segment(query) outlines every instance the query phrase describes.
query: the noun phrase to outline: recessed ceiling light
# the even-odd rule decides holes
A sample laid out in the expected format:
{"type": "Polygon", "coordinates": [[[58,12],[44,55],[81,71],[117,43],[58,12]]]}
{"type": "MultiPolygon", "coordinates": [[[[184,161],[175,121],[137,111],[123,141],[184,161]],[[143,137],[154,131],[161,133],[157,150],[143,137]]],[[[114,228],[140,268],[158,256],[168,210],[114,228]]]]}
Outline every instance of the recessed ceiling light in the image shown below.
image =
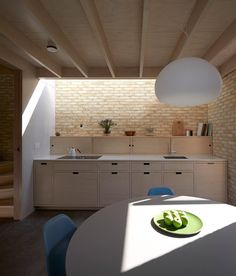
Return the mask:
{"type": "Polygon", "coordinates": [[[57,52],[58,49],[57,48],[55,45],[47,45],[47,49],[48,51],[53,53],[57,52]]]}

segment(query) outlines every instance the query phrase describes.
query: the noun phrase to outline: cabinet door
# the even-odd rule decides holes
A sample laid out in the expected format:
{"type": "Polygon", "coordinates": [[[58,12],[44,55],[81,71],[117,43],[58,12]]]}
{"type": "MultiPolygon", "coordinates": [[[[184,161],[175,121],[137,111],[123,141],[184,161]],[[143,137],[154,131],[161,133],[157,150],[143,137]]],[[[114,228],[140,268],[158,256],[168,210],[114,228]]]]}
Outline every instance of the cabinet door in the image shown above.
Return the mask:
{"type": "Polygon", "coordinates": [[[51,162],[36,161],[34,164],[34,206],[52,205],[53,203],[53,166],[51,162]]]}
{"type": "Polygon", "coordinates": [[[129,198],[129,173],[127,172],[100,172],[100,202],[100,206],[102,207],[129,198]]]}
{"type": "Polygon", "coordinates": [[[94,137],[93,140],[93,153],[102,154],[129,154],[131,150],[131,138],[129,137],[111,137],[107,136],[109,137],[94,137]]]}
{"type": "Polygon", "coordinates": [[[54,176],[54,201],[56,206],[63,207],[98,207],[97,181],[97,172],[56,172],[54,176]]]}
{"type": "Polygon", "coordinates": [[[132,188],[131,186],[132,192],[132,197],[143,196],[147,195],[149,189],[153,187],[160,186],[162,185],[162,173],[160,172],[133,172],[132,175],[132,188]]]}
{"type": "Polygon", "coordinates": [[[188,195],[192,196],[193,194],[193,173],[191,172],[181,172],[177,171],[179,172],[165,172],[164,175],[164,186],[172,188],[175,193],[179,195],[188,195]]]}
{"type": "Polygon", "coordinates": [[[169,152],[170,142],[170,138],[158,137],[132,137],[132,153],[137,154],[164,154],[168,152],[169,152]]]}
{"type": "Polygon", "coordinates": [[[223,203],[226,199],[226,168],[225,163],[221,163],[207,162],[205,163],[199,163],[195,164],[195,172],[194,170],[195,179],[194,184],[195,196],[212,199],[213,200],[219,201],[223,201],[223,203]]]}

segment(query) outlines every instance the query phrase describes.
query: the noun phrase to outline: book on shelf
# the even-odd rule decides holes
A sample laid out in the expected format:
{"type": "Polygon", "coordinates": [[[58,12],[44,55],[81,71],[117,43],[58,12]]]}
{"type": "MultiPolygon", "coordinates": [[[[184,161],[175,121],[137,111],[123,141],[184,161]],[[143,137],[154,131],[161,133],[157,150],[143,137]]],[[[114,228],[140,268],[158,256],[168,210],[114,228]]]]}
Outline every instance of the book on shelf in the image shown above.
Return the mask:
{"type": "Polygon", "coordinates": [[[197,136],[201,136],[203,125],[203,123],[198,123],[197,136]]]}
{"type": "Polygon", "coordinates": [[[197,132],[197,136],[212,136],[212,131],[213,127],[212,123],[199,123],[198,126],[197,132]]]}
{"type": "Polygon", "coordinates": [[[213,124],[212,123],[208,123],[208,136],[212,136],[213,132],[213,124]]]}

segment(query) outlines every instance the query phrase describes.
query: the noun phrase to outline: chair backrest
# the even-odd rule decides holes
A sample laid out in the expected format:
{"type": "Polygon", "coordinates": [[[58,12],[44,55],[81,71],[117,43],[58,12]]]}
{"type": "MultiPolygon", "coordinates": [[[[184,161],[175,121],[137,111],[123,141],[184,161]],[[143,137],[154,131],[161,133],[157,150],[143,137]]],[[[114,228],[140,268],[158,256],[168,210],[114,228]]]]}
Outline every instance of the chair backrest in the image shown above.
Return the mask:
{"type": "Polygon", "coordinates": [[[49,255],[51,250],[61,241],[67,236],[74,233],[77,228],[74,222],[67,216],[63,214],[61,214],[52,218],[48,221],[45,223],[43,231],[44,242],[45,246],[46,256],[48,256],[49,255]]]}
{"type": "Polygon", "coordinates": [[[174,195],[174,194],[173,190],[167,187],[152,187],[154,188],[150,188],[148,192],[148,196],[167,195],[174,195]]]}

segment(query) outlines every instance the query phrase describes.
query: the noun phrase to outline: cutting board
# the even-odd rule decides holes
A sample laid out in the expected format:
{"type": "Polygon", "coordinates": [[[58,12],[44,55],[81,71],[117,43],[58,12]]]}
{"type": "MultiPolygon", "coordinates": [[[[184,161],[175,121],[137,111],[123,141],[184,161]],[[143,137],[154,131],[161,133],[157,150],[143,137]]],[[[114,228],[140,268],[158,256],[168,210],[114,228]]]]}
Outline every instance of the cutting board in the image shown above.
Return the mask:
{"type": "Polygon", "coordinates": [[[182,121],[173,121],[172,128],[172,136],[183,136],[185,135],[184,130],[184,122],[182,121]]]}

